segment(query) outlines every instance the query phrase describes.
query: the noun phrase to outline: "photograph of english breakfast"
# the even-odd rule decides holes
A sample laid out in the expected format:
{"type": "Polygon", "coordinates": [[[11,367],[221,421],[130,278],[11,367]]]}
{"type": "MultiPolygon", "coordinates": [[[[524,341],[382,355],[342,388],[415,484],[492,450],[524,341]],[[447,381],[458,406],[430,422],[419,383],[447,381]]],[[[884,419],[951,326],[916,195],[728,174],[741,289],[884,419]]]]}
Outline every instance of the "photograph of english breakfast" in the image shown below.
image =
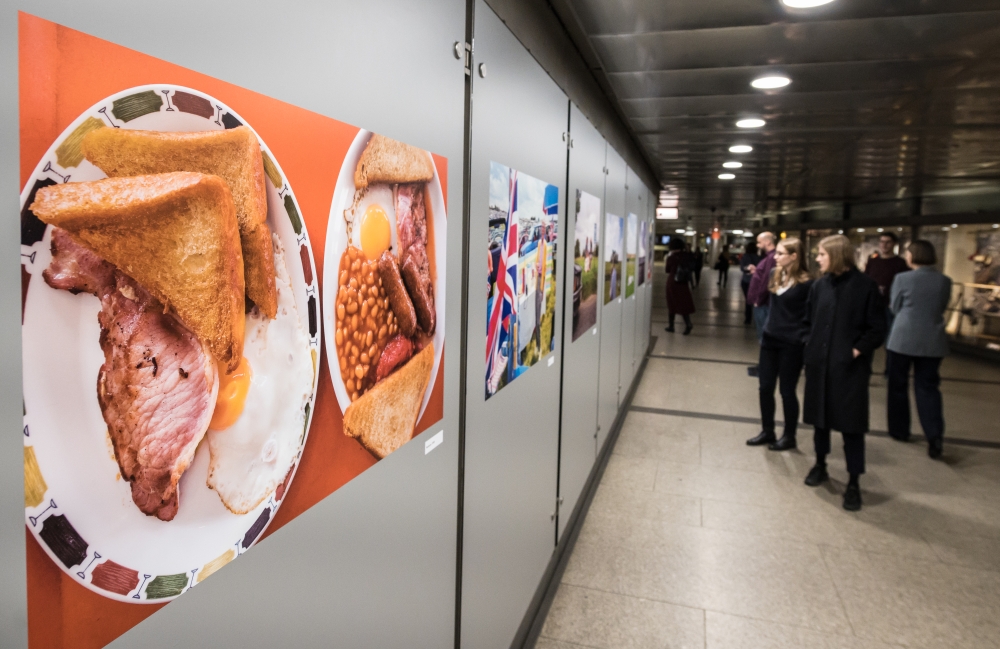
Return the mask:
{"type": "Polygon", "coordinates": [[[293,192],[277,160],[249,124],[219,100],[191,88],[157,85],[132,88],[106,98],[80,115],[53,144],[28,179],[21,194],[25,490],[26,525],[55,564],[76,581],[106,597],[129,603],[164,602],[181,594],[251,547],[270,523],[288,489],[305,447],[316,394],[320,340],[317,274],[310,241],[293,192]]]}
{"type": "Polygon", "coordinates": [[[334,390],[343,418],[343,432],[379,460],[394,452],[420,432],[418,424],[433,398],[439,412],[444,395],[433,391],[444,351],[447,224],[443,188],[431,152],[363,129],[355,137],[343,161],[332,200],[325,251],[323,310],[326,349],[334,390]]]}

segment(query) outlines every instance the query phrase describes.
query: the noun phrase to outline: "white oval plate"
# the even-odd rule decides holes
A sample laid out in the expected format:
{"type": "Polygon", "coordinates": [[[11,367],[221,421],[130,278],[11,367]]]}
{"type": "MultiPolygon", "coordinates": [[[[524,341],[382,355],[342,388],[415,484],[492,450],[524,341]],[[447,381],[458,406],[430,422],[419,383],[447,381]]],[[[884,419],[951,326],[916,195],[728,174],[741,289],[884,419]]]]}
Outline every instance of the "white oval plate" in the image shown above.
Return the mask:
{"type": "MultiPolygon", "coordinates": [[[[41,504],[26,507],[26,524],[56,565],[92,591],[123,602],[155,604],[171,600],[251,546],[271,522],[300,460],[314,408],[318,371],[314,371],[312,390],[305,412],[305,429],[288,481],[251,512],[241,516],[229,512],[206,482],[210,453],[204,440],[180,482],[180,506],[176,517],[168,523],[143,514],[132,502],[128,481],[121,479],[96,395],[97,376],[104,359],[99,343],[98,298],[50,288],[40,276],[52,257],[49,248],[50,230],[36,221],[26,243],[22,219],[21,265],[30,276],[22,323],[26,491],[45,489],[41,504]],[[125,592],[124,585],[113,592],[92,583],[95,569],[103,564],[102,575],[125,574],[119,568],[137,573],[138,585],[125,592]],[[36,481],[32,455],[43,482],[36,481]],[[59,556],[75,562],[67,566],[59,556]]],[[[223,103],[196,90],[163,84],[132,88],[110,96],[83,113],[56,140],[39,163],[20,195],[23,210],[37,181],[71,182],[104,179],[105,174],[86,160],[77,162],[70,147],[62,146],[87,119],[101,120],[105,126],[170,132],[220,130],[245,121],[223,103]],[[119,120],[114,102],[138,96],[141,101],[117,111],[130,121],[119,120]],[[158,111],[151,108],[154,96],[164,97],[158,111]]],[[[261,147],[273,163],[267,174],[268,224],[282,242],[300,320],[309,337],[315,369],[320,349],[316,273],[310,242],[296,200],[271,152],[261,140],[261,147]]]]}
{"type": "MultiPolygon", "coordinates": [[[[359,160],[373,133],[362,129],[355,138],[346,155],[335,186],[328,226],[325,252],[323,309],[324,327],[330,333],[336,330],[336,302],[339,285],[338,277],[340,260],[348,245],[346,223],[342,214],[353,205],[355,192],[354,174],[359,160]]],[[[434,177],[427,185],[430,200],[432,227],[429,237],[433,236],[436,274],[434,278],[434,294],[437,325],[433,337],[434,351],[434,363],[418,416],[417,422],[426,409],[437,375],[444,346],[445,323],[446,233],[447,224],[444,198],[436,165],[434,165],[434,177]]],[[[339,355],[332,337],[326,341],[330,373],[340,408],[343,413],[352,402],[339,372],[339,355]]],[[[367,205],[378,199],[389,217],[391,229],[391,246],[396,247],[396,219],[392,200],[385,201],[384,190],[377,189],[369,192],[357,207],[356,214],[363,214],[367,205]]],[[[360,247],[360,227],[353,230],[353,245],[360,247]]]]}

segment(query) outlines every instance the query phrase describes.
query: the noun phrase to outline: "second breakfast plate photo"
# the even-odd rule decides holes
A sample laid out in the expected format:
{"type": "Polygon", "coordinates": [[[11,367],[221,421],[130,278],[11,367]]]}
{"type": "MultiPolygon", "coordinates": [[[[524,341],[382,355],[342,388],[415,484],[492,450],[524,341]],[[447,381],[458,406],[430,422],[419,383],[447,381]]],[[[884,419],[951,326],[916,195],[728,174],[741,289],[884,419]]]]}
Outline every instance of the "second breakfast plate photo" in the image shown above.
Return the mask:
{"type": "Polygon", "coordinates": [[[412,438],[417,423],[427,406],[439,371],[445,339],[445,256],[447,225],[444,196],[433,157],[428,151],[361,129],[350,146],[338,176],[331,207],[325,252],[323,314],[327,353],[333,386],[344,418],[344,433],[356,439],[375,456],[381,459],[412,438]]]}

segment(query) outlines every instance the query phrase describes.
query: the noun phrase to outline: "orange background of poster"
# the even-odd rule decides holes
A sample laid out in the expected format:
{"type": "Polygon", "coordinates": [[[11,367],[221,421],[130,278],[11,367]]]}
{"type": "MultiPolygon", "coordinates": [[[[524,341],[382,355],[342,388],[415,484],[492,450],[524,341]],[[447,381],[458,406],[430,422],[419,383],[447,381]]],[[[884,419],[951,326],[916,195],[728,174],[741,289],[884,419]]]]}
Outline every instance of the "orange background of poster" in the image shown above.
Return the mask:
{"type": "MultiPolygon", "coordinates": [[[[20,184],[23,188],[40,159],[65,128],[83,112],[107,96],[132,87],[149,84],[172,84],[190,87],[216,97],[239,113],[267,144],[295,192],[312,243],[322,297],[322,282],[327,223],[337,171],[359,129],[338,121],[24,13],[19,13],[20,184]]],[[[130,605],[100,596],[76,582],[51,561],[26,528],[29,641],[31,649],[71,647],[87,649],[104,646],[165,605],[130,605]]],[[[293,481],[265,537],[377,462],[356,440],[342,434],[342,416],[333,390],[324,345],[314,415],[305,451],[293,481]]],[[[443,414],[443,360],[426,410],[415,430],[419,433],[441,419],[443,414]]],[[[447,159],[433,156],[445,197],[447,193],[447,159]]]]}

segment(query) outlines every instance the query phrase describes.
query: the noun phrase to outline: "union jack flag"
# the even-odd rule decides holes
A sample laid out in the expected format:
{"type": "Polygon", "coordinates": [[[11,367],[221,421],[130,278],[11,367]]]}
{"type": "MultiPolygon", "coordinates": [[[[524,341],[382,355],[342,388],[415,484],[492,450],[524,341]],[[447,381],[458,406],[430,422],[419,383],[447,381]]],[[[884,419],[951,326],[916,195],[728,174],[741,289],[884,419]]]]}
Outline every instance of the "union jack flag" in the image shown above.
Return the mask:
{"type": "MultiPolygon", "coordinates": [[[[509,180],[509,202],[502,245],[498,265],[496,279],[497,289],[489,316],[486,353],[487,381],[493,376],[495,363],[499,360],[503,346],[509,343],[511,335],[511,316],[516,317],[515,309],[516,301],[516,280],[518,256],[518,242],[516,213],[517,207],[517,172],[511,168],[509,180]]],[[[514,353],[508,353],[508,371],[514,361],[514,353]]]]}

